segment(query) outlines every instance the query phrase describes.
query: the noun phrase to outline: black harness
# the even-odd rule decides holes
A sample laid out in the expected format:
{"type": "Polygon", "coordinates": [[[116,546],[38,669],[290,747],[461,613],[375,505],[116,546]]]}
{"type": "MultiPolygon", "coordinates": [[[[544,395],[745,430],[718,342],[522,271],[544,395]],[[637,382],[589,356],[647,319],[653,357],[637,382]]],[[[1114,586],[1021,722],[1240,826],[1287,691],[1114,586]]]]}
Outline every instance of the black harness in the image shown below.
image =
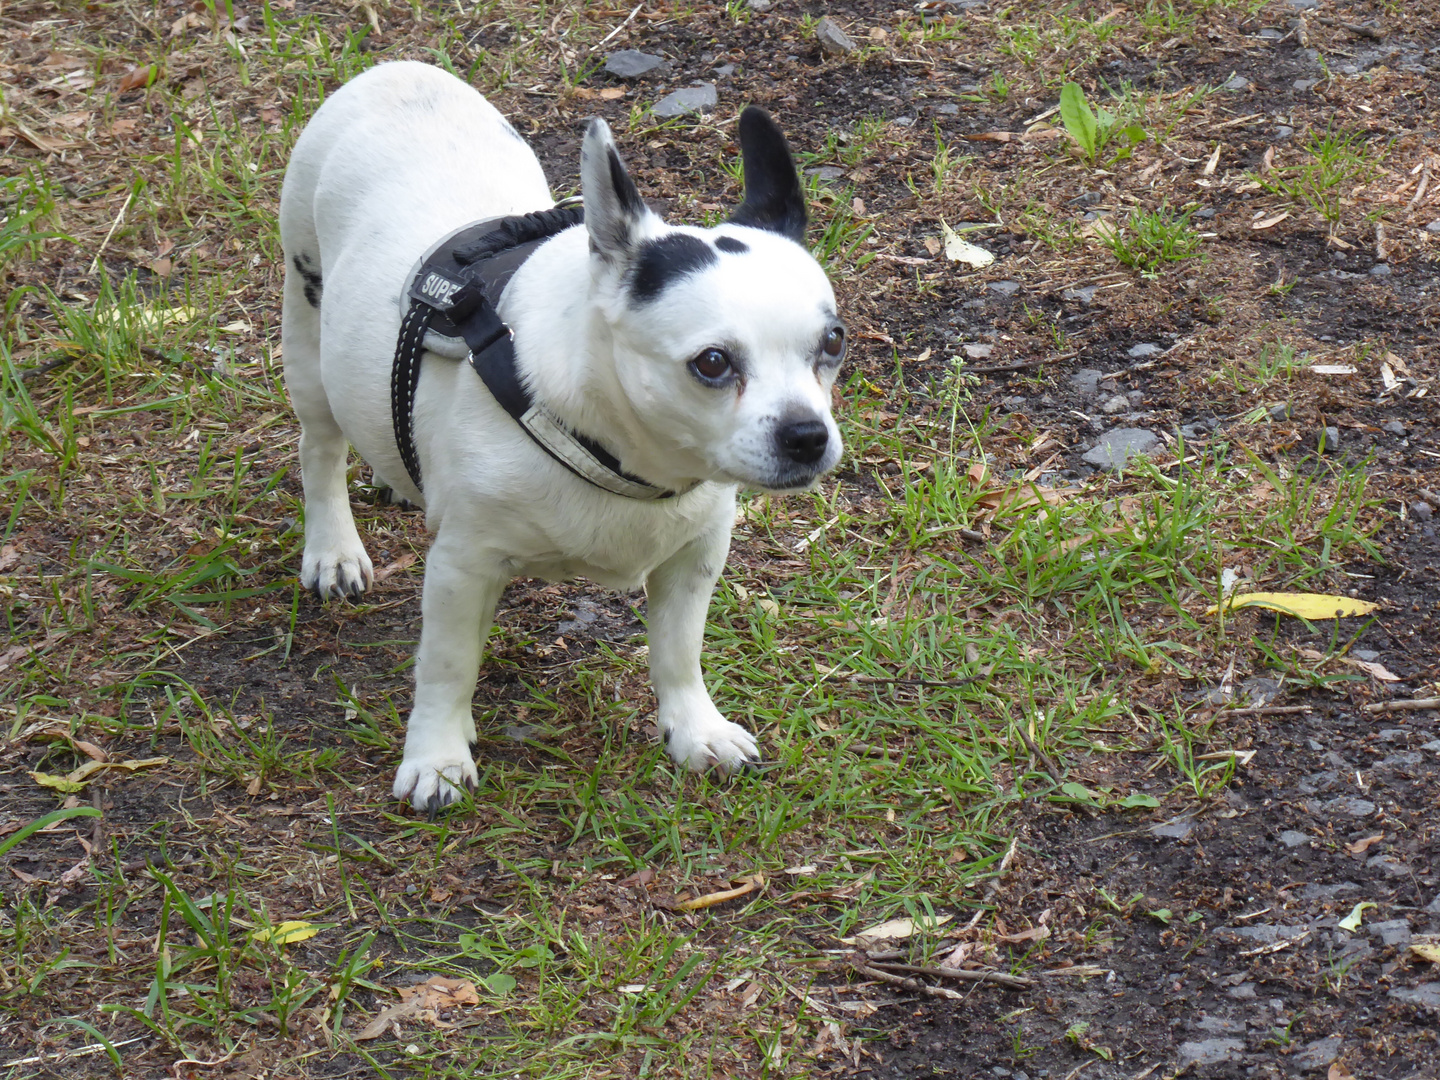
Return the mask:
{"type": "Polygon", "coordinates": [[[502,293],[517,270],[542,243],[583,220],[584,208],[567,199],[553,209],[482,221],[463,228],[442,240],[422,259],[408,290],[410,302],[400,327],[392,369],[391,392],[392,421],[397,447],[412,482],[422,491],[421,469],[413,434],[414,405],[423,354],[428,349],[441,355],[465,356],[496,400],[544,451],[586,482],[612,493],[639,500],[674,498],[676,492],[660,488],[624,471],[616,457],[593,440],[571,430],[526,391],[517,374],[512,332],[495,311],[502,293]]]}

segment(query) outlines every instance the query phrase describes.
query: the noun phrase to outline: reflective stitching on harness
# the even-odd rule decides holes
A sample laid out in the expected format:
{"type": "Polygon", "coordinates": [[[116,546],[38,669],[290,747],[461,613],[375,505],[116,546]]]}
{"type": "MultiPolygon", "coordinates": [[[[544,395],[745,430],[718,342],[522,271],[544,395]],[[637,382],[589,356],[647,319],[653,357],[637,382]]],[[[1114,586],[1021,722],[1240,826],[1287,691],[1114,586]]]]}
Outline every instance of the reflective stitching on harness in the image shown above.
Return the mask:
{"type": "Polygon", "coordinates": [[[471,365],[492,396],[538,446],[576,476],[607,492],[640,501],[655,501],[683,494],[654,486],[623,471],[617,459],[601,445],[572,431],[542,404],[532,400],[515,371],[513,335],[494,309],[511,277],[539,244],[583,220],[583,209],[563,203],[550,210],[472,223],[438,242],[422,257],[407,283],[409,303],[399,330],[391,380],[392,424],[400,457],[416,488],[421,489],[421,470],[413,434],[413,412],[427,335],[448,342],[463,338],[471,365]]]}

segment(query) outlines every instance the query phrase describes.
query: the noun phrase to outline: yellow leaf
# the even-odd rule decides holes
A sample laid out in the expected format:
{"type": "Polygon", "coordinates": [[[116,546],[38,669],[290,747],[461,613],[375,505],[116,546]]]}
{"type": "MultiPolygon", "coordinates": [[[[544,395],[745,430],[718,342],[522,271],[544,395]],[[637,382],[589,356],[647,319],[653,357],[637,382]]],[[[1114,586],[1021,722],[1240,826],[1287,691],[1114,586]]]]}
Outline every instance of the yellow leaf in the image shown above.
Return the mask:
{"type": "Polygon", "coordinates": [[[254,940],[280,945],[285,945],[307,940],[316,936],[321,929],[306,921],[287,921],[280,924],[257,931],[252,935],[254,940]]]}
{"type": "Polygon", "coordinates": [[[1377,905],[1370,902],[1362,902],[1355,905],[1349,916],[1337,923],[1338,927],[1352,933],[1358,930],[1361,924],[1364,911],[1368,909],[1375,909],[1377,905]]]}
{"type": "Polygon", "coordinates": [[[954,919],[952,915],[943,915],[917,922],[909,918],[901,918],[890,920],[863,930],[853,937],[839,939],[844,944],[865,947],[880,941],[905,940],[911,937],[917,930],[932,931],[954,919]]]}
{"type": "MultiPolygon", "coordinates": [[[[1262,607],[1309,620],[1317,620],[1367,614],[1378,609],[1379,604],[1341,596],[1307,593],[1262,592],[1235,595],[1226,601],[1227,610],[1246,607],[1262,607]]],[[[1213,605],[1207,609],[1206,614],[1216,614],[1218,607],[1213,605]]]]}
{"type": "Polygon", "coordinates": [[[81,791],[84,787],[83,783],[74,781],[65,777],[39,772],[30,772],[31,776],[39,786],[50,788],[63,793],[72,793],[81,791]]]}
{"type": "Polygon", "coordinates": [[[1440,935],[1416,935],[1410,945],[1410,951],[1420,958],[1432,963],[1440,964],[1440,935]]]}

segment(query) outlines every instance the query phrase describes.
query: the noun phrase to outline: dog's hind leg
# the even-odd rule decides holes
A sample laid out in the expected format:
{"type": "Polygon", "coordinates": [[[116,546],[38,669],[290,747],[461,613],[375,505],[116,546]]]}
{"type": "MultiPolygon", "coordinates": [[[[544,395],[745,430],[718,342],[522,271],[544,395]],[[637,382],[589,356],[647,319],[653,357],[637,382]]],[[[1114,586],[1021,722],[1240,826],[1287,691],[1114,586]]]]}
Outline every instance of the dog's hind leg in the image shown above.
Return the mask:
{"type": "Polygon", "coordinates": [[[749,731],[725,719],[714,705],[703,682],[700,660],[706,616],[714,585],[727,557],[732,504],[730,510],[718,516],[712,530],[691,542],[650,574],[646,586],[648,601],[648,636],[651,679],[658,699],[658,723],[671,758],[697,772],[716,767],[722,774],[732,773],[759,759],[756,741],[749,731]]]}
{"type": "Polygon", "coordinates": [[[473,548],[473,531],[447,519],[427,555],[422,601],[422,633],[415,666],[415,698],[408,724],[403,758],[392,789],[395,797],[432,813],[460,799],[462,789],[473,789],[478,781],[470,744],[476,740],[472,703],[484,642],[488,636],[495,608],[510,577],[498,563],[473,548]]]}
{"type": "Polygon", "coordinates": [[[302,430],[299,449],[305,508],[305,541],[300,582],[324,599],[359,595],[373,584],[373,566],[358,535],[350,508],[347,486],[348,444],[326,396],[321,371],[321,311],[323,280],[315,244],[288,246],[282,315],[282,342],[285,382],[302,430]]]}

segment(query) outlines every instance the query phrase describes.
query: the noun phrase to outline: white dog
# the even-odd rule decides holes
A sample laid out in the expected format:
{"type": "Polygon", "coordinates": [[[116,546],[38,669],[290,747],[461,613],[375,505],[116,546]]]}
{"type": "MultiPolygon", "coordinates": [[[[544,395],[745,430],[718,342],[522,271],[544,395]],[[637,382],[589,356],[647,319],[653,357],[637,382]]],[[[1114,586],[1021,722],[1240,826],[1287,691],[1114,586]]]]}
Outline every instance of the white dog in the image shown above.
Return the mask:
{"type": "Polygon", "coordinates": [[[618,590],[648,590],[650,673],[669,754],[692,770],[734,770],[758,759],[753,735],[720,716],[703,683],[700,656],[707,605],[727,554],[737,486],[784,492],[808,487],[837,463],[842,447],[829,406],[845,339],[831,286],[803,243],[806,218],[802,191],[785,139],[764,111],[747,108],[739,123],[747,197],[729,221],[711,229],[668,226],[643,204],[602,119],[591,120],[581,150],[584,220],[541,244],[510,279],[497,310],[513,333],[513,367],[542,424],[619,461],[611,489],[571,464],[503,407],[471,365],[444,353],[428,336],[413,401],[413,450],[409,469],[391,404],[392,359],[417,259],[468,222],[550,208],[554,204],[536,157],[515,129],[474,89],[432,66],[399,61],[376,66],[329,97],[300,136],[285,178],[279,216],[284,253],[283,352],[287,387],[302,426],[300,454],[306,509],[302,583],[324,598],[358,595],[372,584],[372,567],[352,519],[347,492],[347,440],[397,495],[424,508],[435,536],[425,570],[415,696],[393,794],[433,813],[476,784],[472,699],[483,647],[502,589],[515,576],[586,577],[618,590]]]}

